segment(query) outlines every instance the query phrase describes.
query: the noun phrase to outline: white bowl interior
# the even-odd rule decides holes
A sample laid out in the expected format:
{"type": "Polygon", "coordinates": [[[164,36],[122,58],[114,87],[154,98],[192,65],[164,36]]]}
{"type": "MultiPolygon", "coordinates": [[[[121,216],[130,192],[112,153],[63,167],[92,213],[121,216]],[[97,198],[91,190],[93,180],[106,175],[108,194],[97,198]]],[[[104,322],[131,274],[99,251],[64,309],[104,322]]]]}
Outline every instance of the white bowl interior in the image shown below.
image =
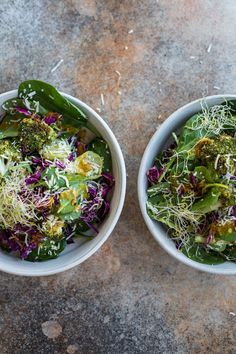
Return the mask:
{"type": "MultiPolygon", "coordinates": [[[[118,143],[114,135],[111,130],[101,117],[92,109],[84,103],[77,99],[69,95],[63,93],[63,95],[75,104],[80,106],[86,114],[90,123],[96,128],[109,145],[112,154],[113,172],[116,181],[111,203],[111,208],[109,214],[106,219],[99,228],[99,234],[93,239],[85,242],[81,242],[81,239],[76,239],[74,244],[67,245],[65,249],[57,259],[41,262],[33,262],[24,261],[0,250],[0,270],[18,275],[35,276],[47,275],[54,274],[71,268],[85,260],[98,250],[110,235],[118,220],[123,207],[126,187],[126,174],[125,165],[122,153],[118,143]]],[[[6,100],[17,96],[17,89],[0,95],[0,106],[6,100]]]]}
{"type": "Polygon", "coordinates": [[[196,262],[188,258],[175,248],[175,244],[167,234],[166,230],[162,224],[151,219],[148,215],[146,209],[147,191],[147,181],[146,172],[153,164],[155,157],[160,153],[173,132],[178,130],[189,118],[201,110],[202,104],[206,104],[209,107],[220,104],[226,100],[232,99],[236,99],[236,95],[227,95],[218,95],[206,97],[207,98],[197,100],[186,105],[176,111],[166,120],[154,134],[147,146],[144,153],[140,166],[138,180],[138,195],[141,211],[147,226],[149,230],[161,246],[171,255],[185,264],[202,271],[221,274],[236,274],[236,264],[232,262],[227,262],[217,265],[209,265],[196,262]]]}

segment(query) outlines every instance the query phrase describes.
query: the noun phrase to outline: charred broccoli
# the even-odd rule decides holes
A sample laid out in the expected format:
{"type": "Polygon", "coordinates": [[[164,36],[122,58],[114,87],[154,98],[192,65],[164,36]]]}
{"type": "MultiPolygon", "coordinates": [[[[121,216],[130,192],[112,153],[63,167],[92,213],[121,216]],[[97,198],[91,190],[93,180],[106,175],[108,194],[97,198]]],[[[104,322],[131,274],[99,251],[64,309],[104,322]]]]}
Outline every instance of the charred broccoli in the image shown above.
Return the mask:
{"type": "Polygon", "coordinates": [[[22,157],[20,152],[17,148],[11,141],[7,140],[1,140],[0,143],[0,175],[4,175],[10,167],[14,165],[16,161],[17,162],[20,161],[22,157]]]}
{"type": "Polygon", "coordinates": [[[199,141],[195,147],[195,154],[197,158],[207,165],[214,165],[214,169],[218,171],[221,174],[226,174],[227,172],[234,173],[235,167],[234,160],[233,160],[236,156],[236,139],[228,135],[223,135],[216,138],[204,138],[199,141]]]}
{"type": "Polygon", "coordinates": [[[39,151],[45,145],[43,144],[48,144],[52,142],[56,138],[57,134],[49,125],[37,118],[26,118],[21,121],[19,129],[19,137],[22,150],[26,153],[31,153],[35,151],[39,151]]]}

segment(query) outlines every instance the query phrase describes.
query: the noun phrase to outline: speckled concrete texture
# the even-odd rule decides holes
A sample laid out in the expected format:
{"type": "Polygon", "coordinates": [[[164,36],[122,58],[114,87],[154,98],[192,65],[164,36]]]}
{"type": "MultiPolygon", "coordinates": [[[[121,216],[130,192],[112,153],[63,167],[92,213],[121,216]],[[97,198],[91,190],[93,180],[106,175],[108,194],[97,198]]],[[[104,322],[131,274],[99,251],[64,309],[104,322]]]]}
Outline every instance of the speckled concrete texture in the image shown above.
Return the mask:
{"type": "Polygon", "coordinates": [[[155,242],[147,230],[139,211],[136,189],[136,179],[141,156],[148,141],[159,125],[172,112],[185,103],[208,94],[235,93],[236,73],[236,48],[235,44],[236,28],[236,0],[75,0],[0,0],[0,92],[16,88],[23,79],[35,78],[49,81],[60,89],[78,97],[97,109],[112,128],[120,143],[126,159],[128,174],[127,198],[121,219],[115,230],[102,249],[80,266],[59,275],[34,279],[0,274],[0,354],[96,354],[155,353],[159,354],[185,353],[232,354],[236,352],[236,278],[204,274],[188,268],[169,257],[155,242]],[[63,62],[55,71],[51,71],[62,58],[63,62]],[[104,106],[101,101],[101,93],[104,97],[104,106]]]}

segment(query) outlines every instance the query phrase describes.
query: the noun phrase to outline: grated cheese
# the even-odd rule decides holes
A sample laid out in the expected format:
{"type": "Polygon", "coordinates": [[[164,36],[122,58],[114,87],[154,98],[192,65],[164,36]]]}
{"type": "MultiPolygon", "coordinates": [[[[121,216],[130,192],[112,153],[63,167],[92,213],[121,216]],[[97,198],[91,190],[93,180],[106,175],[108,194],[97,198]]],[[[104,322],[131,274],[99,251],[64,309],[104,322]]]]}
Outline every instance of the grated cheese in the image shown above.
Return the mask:
{"type": "Polygon", "coordinates": [[[64,61],[63,59],[59,59],[61,60],[51,69],[51,73],[55,72],[64,61]]]}
{"type": "Polygon", "coordinates": [[[210,53],[212,47],[212,43],[210,43],[208,47],[207,52],[210,53]]]}
{"type": "Polygon", "coordinates": [[[101,95],[101,102],[104,107],[105,102],[104,101],[104,96],[102,92],[101,95]]]}
{"type": "Polygon", "coordinates": [[[215,160],[214,167],[215,171],[217,168],[218,162],[220,158],[220,154],[218,154],[215,160]]]}

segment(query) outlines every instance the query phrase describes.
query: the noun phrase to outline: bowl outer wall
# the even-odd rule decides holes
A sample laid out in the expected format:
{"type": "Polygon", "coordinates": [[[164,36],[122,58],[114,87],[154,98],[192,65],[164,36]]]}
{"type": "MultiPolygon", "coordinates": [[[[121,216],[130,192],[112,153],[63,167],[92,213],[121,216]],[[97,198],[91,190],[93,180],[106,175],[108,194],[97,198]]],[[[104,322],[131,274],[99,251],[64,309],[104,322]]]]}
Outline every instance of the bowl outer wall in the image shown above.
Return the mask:
{"type": "Polygon", "coordinates": [[[202,106],[202,103],[206,103],[209,107],[224,102],[225,100],[236,99],[236,95],[228,94],[218,95],[205,97],[204,99],[199,99],[188,104],[180,108],[172,114],[169,117],[158,129],[153,135],[146,148],[143,155],[139,170],[137,186],[139,203],[142,214],[146,224],[149,230],[155,239],[164,250],[169,254],[183,263],[193,268],[210,273],[221,274],[236,274],[236,263],[231,262],[227,262],[217,265],[209,265],[196,262],[190,259],[176,249],[174,242],[170,239],[161,223],[153,220],[148,216],[146,208],[147,192],[146,194],[147,186],[147,179],[146,172],[153,164],[155,157],[160,153],[173,132],[180,128],[189,118],[201,110],[202,106]]]}
{"type": "MultiPolygon", "coordinates": [[[[92,240],[83,244],[79,247],[76,245],[68,245],[61,255],[56,259],[44,262],[36,262],[34,263],[22,260],[0,250],[0,270],[11,274],[27,276],[42,276],[55,274],[69,269],[83,262],[97,251],[107,239],[113,230],[120,216],[124,203],[126,188],[126,171],[124,159],[119,145],[112,131],[101,117],[90,107],[78,99],[64,93],[61,94],[75,104],[81,107],[88,117],[89,122],[100,132],[102,136],[107,142],[111,150],[113,166],[113,172],[116,182],[111,204],[110,212],[107,218],[99,228],[99,234],[92,240]]],[[[14,90],[0,94],[0,105],[6,100],[17,96],[17,90],[14,90]]]]}

